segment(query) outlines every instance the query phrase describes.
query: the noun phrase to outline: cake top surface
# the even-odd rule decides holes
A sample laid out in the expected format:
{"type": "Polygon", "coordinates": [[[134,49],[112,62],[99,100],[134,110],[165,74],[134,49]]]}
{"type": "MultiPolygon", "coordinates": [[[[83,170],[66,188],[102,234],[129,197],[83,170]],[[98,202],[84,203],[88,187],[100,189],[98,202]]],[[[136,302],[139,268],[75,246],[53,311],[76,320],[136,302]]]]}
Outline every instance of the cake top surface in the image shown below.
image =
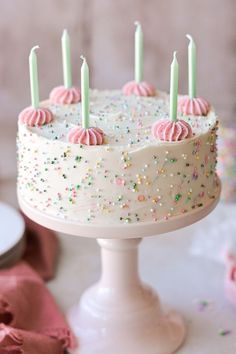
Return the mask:
{"type": "MultiPolygon", "coordinates": [[[[124,96],[120,90],[90,90],[90,126],[101,128],[106,135],[106,145],[117,146],[128,146],[139,147],[149,144],[158,145],[167,143],[156,140],[151,133],[151,127],[154,122],[161,119],[168,118],[169,112],[169,96],[162,92],[158,91],[155,97],[124,96]]],[[[53,104],[48,101],[42,101],[41,106],[49,108],[52,112],[54,116],[54,120],[49,124],[43,126],[33,127],[27,127],[31,132],[50,140],[56,140],[70,144],[67,139],[68,132],[75,126],[81,125],[81,103],[66,105],[59,105],[53,104]]],[[[183,119],[191,125],[195,137],[205,133],[215,126],[217,118],[215,112],[211,109],[206,117],[200,116],[183,116],[179,113],[179,118],[183,119]]]]}

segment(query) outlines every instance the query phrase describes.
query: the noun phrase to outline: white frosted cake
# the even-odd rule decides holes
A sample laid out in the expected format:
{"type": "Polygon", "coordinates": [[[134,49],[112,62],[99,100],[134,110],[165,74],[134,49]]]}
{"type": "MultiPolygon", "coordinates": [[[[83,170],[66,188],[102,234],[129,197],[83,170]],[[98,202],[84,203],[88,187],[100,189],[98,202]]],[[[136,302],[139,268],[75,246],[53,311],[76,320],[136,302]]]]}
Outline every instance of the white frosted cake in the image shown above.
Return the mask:
{"type": "Polygon", "coordinates": [[[102,225],[128,223],[156,222],[178,216],[206,206],[219,195],[219,184],[216,172],[216,149],[217,117],[212,107],[206,116],[178,115],[182,119],[190,124],[194,136],[180,141],[164,141],[155,139],[151,132],[152,124],[159,120],[168,119],[169,109],[169,95],[159,92],[153,97],[126,96],[119,90],[104,91],[90,90],[90,125],[102,129],[105,135],[104,145],[90,146],[71,143],[68,139],[68,132],[75,126],[81,125],[81,103],[60,105],[45,101],[39,106],[49,108],[53,115],[53,120],[48,124],[40,126],[30,126],[19,121],[18,146],[18,194],[31,206],[54,217],[84,224],[98,224],[102,225]]]}

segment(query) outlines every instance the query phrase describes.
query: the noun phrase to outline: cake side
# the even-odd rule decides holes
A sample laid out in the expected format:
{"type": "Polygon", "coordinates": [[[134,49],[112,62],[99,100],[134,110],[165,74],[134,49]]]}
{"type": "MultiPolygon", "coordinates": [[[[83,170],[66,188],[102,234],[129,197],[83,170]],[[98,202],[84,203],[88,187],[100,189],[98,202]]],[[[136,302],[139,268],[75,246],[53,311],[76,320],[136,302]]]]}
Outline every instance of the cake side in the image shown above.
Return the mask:
{"type": "Polygon", "coordinates": [[[215,172],[216,154],[217,118],[212,109],[206,117],[184,117],[191,125],[195,134],[192,138],[177,142],[161,142],[153,139],[150,133],[152,122],[168,116],[168,96],[162,93],[155,97],[149,98],[125,97],[118,91],[93,91],[91,97],[91,114],[94,125],[103,128],[107,135],[106,144],[101,146],[87,146],[68,143],[66,139],[69,127],[80,123],[80,104],[63,106],[51,105],[47,102],[41,104],[51,108],[56,118],[54,122],[46,126],[31,128],[19,123],[18,144],[18,192],[30,205],[50,215],[80,223],[107,224],[133,223],[163,220],[203,207],[218,194],[218,180],[215,172]]]}

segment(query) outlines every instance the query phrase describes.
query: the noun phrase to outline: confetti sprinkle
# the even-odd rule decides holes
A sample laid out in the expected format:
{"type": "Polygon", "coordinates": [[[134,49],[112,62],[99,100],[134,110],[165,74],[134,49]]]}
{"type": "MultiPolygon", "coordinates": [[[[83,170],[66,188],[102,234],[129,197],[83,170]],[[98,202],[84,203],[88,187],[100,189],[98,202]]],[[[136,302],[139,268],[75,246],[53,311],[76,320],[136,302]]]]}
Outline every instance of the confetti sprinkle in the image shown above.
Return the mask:
{"type": "Polygon", "coordinates": [[[197,307],[199,312],[203,312],[207,309],[208,309],[211,303],[209,301],[205,300],[202,300],[198,302],[197,307]]]}
{"type": "Polygon", "coordinates": [[[177,201],[177,202],[181,199],[182,195],[179,193],[175,195],[175,201],[177,201]]]}
{"type": "Polygon", "coordinates": [[[139,195],[138,197],[138,201],[141,202],[145,201],[145,196],[143,195],[139,195]]]}
{"type": "Polygon", "coordinates": [[[116,178],[116,182],[115,180],[116,185],[120,186],[124,186],[125,184],[125,180],[121,178],[116,178]]]}

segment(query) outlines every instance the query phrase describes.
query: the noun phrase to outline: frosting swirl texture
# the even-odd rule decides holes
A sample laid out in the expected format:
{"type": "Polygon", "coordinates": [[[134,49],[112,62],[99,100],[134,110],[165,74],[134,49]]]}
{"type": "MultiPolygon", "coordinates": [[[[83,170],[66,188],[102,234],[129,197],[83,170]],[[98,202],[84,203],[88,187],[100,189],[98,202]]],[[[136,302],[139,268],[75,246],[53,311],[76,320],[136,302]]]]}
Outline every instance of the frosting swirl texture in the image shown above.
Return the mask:
{"type": "Polygon", "coordinates": [[[53,115],[51,111],[47,108],[42,107],[36,108],[34,108],[30,106],[30,107],[25,108],[19,115],[19,121],[23,124],[27,124],[25,125],[33,127],[36,126],[41,126],[47,124],[49,124],[53,119],[53,115]]]}
{"type": "Polygon", "coordinates": [[[187,96],[183,96],[185,97],[180,98],[178,104],[179,111],[185,115],[199,115],[206,116],[208,113],[210,109],[210,105],[208,101],[205,99],[201,97],[195,98],[191,98],[187,96]]]}
{"type": "Polygon", "coordinates": [[[132,95],[141,96],[155,96],[156,92],[155,87],[150,84],[144,81],[138,83],[134,81],[130,81],[124,85],[122,90],[124,95],[128,96],[132,95]]]}
{"type": "Polygon", "coordinates": [[[91,145],[102,145],[104,142],[104,132],[100,129],[96,127],[91,127],[86,129],[81,127],[76,126],[71,129],[68,134],[68,141],[74,144],[91,145]]]}
{"type": "Polygon", "coordinates": [[[192,137],[192,129],[190,125],[186,122],[183,120],[172,121],[165,119],[164,120],[160,120],[154,123],[152,127],[152,135],[156,138],[163,141],[169,141],[171,142],[183,140],[192,137]]]}
{"type": "Polygon", "coordinates": [[[53,89],[50,94],[50,100],[52,103],[59,104],[72,104],[77,103],[81,101],[81,93],[79,88],[77,87],[65,88],[67,87],[62,86],[58,86],[53,89]]]}

